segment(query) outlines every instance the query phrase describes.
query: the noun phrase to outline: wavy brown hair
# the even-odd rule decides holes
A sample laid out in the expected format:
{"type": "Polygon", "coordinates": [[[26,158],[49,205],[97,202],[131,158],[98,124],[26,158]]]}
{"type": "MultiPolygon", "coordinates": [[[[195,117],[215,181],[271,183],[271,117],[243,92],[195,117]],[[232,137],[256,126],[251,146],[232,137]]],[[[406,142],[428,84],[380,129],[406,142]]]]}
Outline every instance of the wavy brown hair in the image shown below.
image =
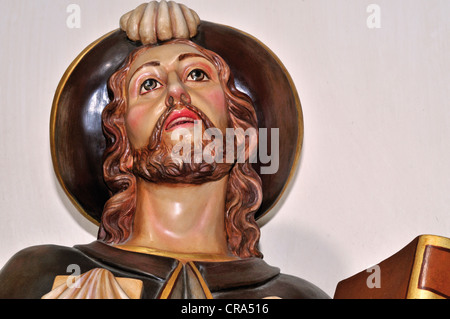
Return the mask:
{"type": "MultiPolygon", "coordinates": [[[[129,142],[125,128],[124,115],[127,109],[126,96],[126,78],[132,64],[139,55],[152,46],[144,46],[132,52],[118,71],[112,75],[109,81],[109,89],[113,96],[112,100],[105,108],[102,114],[102,125],[107,144],[104,154],[103,171],[105,181],[112,195],[104,207],[98,239],[108,244],[117,244],[125,242],[132,232],[134,215],[136,204],[136,178],[133,172],[133,150],[129,142]]],[[[260,231],[254,217],[262,202],[262,183],[260,178],[249,161],[249,155],[246,151],[245,161],[236,161],[230,171],[227,189],[225,213],[225,223],[228,245],[231,252],[240,258],[263,257],[258,248],[260,231]]],[[[236,89],[233,76],[228,66],[220,56],[188,40],[173,40],[168,43],[180,43],[192,46],[204,55],[216,67],[226,98],[229,114],[230,126],[236,129],[241,127],[244,132],[251,127],[257,131],[257,117],[250,98],[245,94],[236,89]]],[[[237,143],[246,143],[247,137],[241,135],[236,137],[237,143]]]]}

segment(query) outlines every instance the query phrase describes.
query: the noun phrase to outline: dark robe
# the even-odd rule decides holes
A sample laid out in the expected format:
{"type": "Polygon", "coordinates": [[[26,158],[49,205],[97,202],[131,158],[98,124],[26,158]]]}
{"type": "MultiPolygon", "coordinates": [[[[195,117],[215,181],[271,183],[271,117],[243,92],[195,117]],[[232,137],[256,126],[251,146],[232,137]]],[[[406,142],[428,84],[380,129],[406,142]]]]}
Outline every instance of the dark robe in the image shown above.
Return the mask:
{"type": "Polygon", "coordinates": [[[190,288],[189,274],[195,269],[199,273],[214,299],[257,299],[275,296],[283,299],[330,298],[324,292],[312,284],[302,279],[280,273],[279,269],[271,266],[261,259],[257,258],[252,258],[223,262],[203,262],[195,261],[191,263],[181,264],[177,259],[122,250],[96,241],[87,245],[77,245],[72,248],[50,245],[30,247],[19,252],[6,264],[0,272],[0,298],[10,298],[19,299],[40,298],[51,291],[56,276],[66,276],[71,274],[68,270],[68,266],[74,264],[80,267],[81,273],[85,273],[93,269],[100,268],[110,271],[114,276],[141,280],[143,284],[141,299],[148,299],[160,298],[161,294],[175,270],[179,273],[170,298],[190,299],[198,297],[190,288]]]}

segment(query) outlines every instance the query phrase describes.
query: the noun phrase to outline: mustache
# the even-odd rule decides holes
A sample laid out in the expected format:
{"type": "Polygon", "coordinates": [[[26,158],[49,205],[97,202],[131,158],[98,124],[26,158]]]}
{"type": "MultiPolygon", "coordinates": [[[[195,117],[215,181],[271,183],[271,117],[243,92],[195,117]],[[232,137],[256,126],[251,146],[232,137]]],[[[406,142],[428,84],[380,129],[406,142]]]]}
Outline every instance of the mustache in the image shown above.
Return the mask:
{"type": "Polygon", "coordinates": [[[177,110],[181,110],[185,108],[197,115],[204,125],[205,129],[213,128],[215,127],[214,123],[210,120],[206,114],[197,107],[190,103],[182,99],[182,101],[177,103],[173,104],[165,110],[163,114],[160,116],[150,137],[148,147],[149,150],[155,150],[161,142],[166,120],[167,120],[171,113],[177,110]]]}

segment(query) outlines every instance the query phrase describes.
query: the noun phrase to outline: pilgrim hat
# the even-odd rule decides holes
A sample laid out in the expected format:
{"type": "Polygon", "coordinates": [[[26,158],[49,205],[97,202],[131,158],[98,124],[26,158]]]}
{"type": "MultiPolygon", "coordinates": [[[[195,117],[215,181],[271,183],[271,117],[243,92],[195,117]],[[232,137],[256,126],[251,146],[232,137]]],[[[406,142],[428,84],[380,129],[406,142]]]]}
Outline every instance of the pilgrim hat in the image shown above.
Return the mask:
{"type": "MultiPolygon", "coordinates": [[[[50,128],[51,147],[53,164],[56,175],[63,189],[72,202],[83,215],[95,224],[99,224],[105,203],[111,196],[103,179],[102,158],[105,147],[105,141],[102,130],[101,115],[104,108],[110,101],[111,97],[107,87],[108,78],[119,68],[130,53],[142,44],[129,40],[123,30],[116,30],[102,37],[90,45],[74,60],[65,73],[57,89],[52,108],[50,128]]],[[[259,128],[267,128],[269,144],[271,128],[279,128],[279,170],[273,174],[260,174],[260,167],[269,165],[258,162],[253,165],[262,180],[263,192],[263,202],[254,217],[258,220],[268,214],[281,197],[294,173],[300,156],[303,138],[303,117],[299,97],[290,76],[278,58],[263,44],[252,36],[230,27],[209,22],[202,21],[197,34],[192,41],[220,55],[229,65],[234,75],[237,88],[250,96],[256,110],[259,128]]]]}

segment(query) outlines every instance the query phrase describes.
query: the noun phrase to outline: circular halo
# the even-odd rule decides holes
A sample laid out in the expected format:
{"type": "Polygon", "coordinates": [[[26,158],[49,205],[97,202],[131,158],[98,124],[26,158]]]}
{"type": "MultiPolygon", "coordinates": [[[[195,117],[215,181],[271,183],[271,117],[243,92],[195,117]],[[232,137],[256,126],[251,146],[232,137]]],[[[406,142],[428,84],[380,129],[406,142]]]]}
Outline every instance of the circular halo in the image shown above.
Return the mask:
{"type": "MultiPolygon", "coordinates": [[[[110,101],[107,85],[108,79],[122,64],[128,55],[141,44],[129,40],[124,31],[116,30],[102,37],[87,47],[71,64],[61,79],[54,98],[51,115],[50,128],[50,138],[52,158],[55,173],[64,191],[76,208],[89,220],[99,226],[104,205],[110,196],[108,189],[103,180],[102,160],[105,143],[101,122],[101,115],[104,108],[110,101]]],[[[271,164],[258,162],[252,165],[261,178],[263,187],[263,202],[255,216],[257,220],[268,214],[279,200],[294,175],[301,152],[303,139],[303,117],[301,105],[295,86],[289,74],[281,62],[270,49],[252,36],[233,28],[209,22],[202,21],[197,36],[192,41],[220,55],[228,64],[234,76],[237,88],[249,95],[253,102],[257,115],[259,128],[267,128],[270,151],[271,128],[279,128],[279,167],[277,173],[266,175],[260,173],[260,168],[271,164]]]]}

